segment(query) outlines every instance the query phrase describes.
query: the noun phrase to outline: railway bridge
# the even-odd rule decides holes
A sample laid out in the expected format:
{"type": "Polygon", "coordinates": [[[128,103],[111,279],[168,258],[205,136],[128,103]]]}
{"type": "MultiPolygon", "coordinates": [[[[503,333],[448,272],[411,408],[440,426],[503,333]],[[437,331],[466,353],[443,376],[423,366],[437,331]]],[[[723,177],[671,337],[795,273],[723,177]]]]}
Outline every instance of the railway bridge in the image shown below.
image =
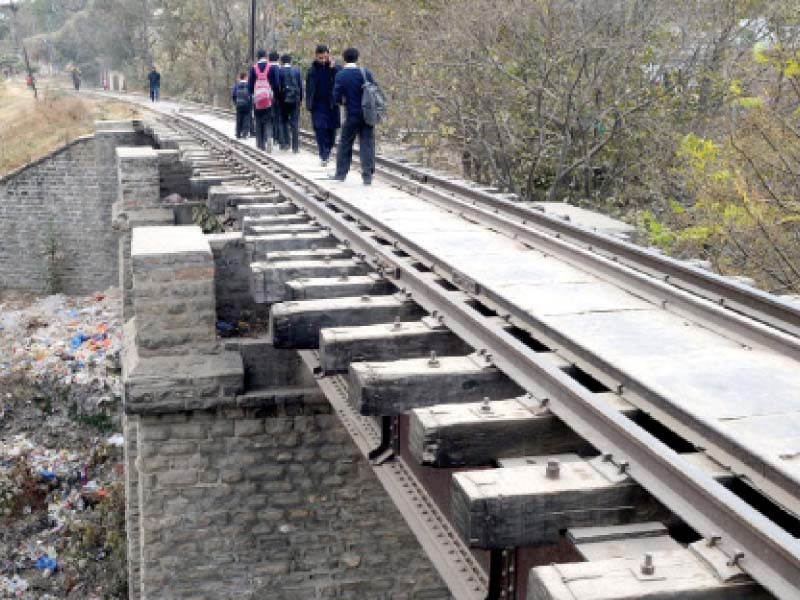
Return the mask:
{"type": "Polygon", "coordinates": [[[312,152],[264,154],[234,137],[230,116],[211,108],[165,103],[136,129],[149,144],[115,148],[116,192],[113,213],[126,320],[123,364],[128,553],[131,598],[421,598],[564,600],[799,598],[800,594],[800,462],[800,310],[796,304],[628,242],[618,223],[590,214],[556,215],[503,194],[383,157],[373,187],[330,181],[312,152]],[[205,234],[190,222],[198,210],[206,210],[227,226],[223,233],[205,234]]]}

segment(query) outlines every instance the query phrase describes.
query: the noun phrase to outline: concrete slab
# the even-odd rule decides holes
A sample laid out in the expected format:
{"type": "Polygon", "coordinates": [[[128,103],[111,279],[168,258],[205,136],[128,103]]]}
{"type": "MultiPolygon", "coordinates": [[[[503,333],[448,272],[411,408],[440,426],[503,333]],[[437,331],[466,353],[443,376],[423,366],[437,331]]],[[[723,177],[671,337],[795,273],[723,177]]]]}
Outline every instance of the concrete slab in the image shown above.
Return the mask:
{"type": "Polygon", "coordinates": [[[530,314],[539,315],[556,315],[639,310],[652,310],[653,305],[630,293],[610,284],[599,281],[592,283],[560,283],[517,285],[500,288],[503,296],[530,314]]]}

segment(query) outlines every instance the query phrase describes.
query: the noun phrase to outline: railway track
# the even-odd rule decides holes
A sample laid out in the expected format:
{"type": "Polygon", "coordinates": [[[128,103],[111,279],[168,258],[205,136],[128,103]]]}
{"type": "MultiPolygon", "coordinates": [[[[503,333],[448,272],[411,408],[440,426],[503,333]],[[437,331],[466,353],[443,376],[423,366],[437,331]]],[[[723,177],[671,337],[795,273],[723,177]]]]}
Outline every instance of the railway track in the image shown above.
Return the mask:
{"type": "MultiPolygon", "coordinates": [[[[430,328],[444,328],[477,352],[467,357],[483,371],[502,374],[527,395],[523,402],[533,416],[554,416],[599,453],[603,466],[634,482],[699,535],[730,569],[741,569],[778,598],[796,598],[800,592],[800,547],[796,538],[800,499],[791,451],[774,456],[755,448],[752,435],[738,437],[724,427],[740,418],[717,418],[675,399],[668,385],[654,385],[652,377],[606,355],[522,305],[519,297],[471,275],[470,262],[442,254],[396,222],[382,218],[372,204],[321,180],[320,175],[293,168],[288,159],[266,155],[226,134],[218,114],[196,107],[194,113],[163,114],[161,120],[198,139],[222,160],[266,182],[334,238],[345,244],[364,266],[427,312],[430,328]]],[[[479,225],[542,257],[588,272],[700,330],[728,341],[721,354],[733,361],[750,351],[756,367],[775,368],[772,388],[746,391],[781,397],[796,392],[787,381],[800,356],[800,310],[789,302],[603,234],[581,228],[484,190],[384,159],[378,176],[392,188],[464,222],[479,225]]],[[[353,388],[373,380],[359,378],[359,367],[349,366],[349,374],[325,371],[325,351],[296,342],[305,361],[320,373],[320,384],[356,440],[365,448],[376,445],[375,460],[394,458],[389,470],[376,470],[457,597],[514,597],[520,586],[509,555],[519,539],[487,526],[481,529],[436,505],[435,490],[427,492],[414,462],[421,460],[439,467],[484,465],[482,460],[453,465],[428,448],[411,448],[414,424],[419,428],[429,404],[390,410],[368,407],[365,390],[353,388]],[[490,551],[489,564],[482,567],[466,548],[490,551]],[[411,412],[411,422],[400,416],[411,412]]],[[[450,364],[434,355],[425,359],[428,369],[450,364]]],[[[497,396],[479,406],[491,415],[497,396]]],[[[682,348],[670,348],[663,360],[671,360],[682,348]]],[[[558,476],[559,465],[549,460],[548,471],[558,476]]],[[[461,501],[465,501],[465,480],[461,478],[461,501]]],[[[686,382],[679,382],[678,392],[687,393],[686,382]]],[[[472,424],[478,432],[483,422],[478,418],[472,424]]],[[[717,405],[709,397],[709,412],[717,405]]],[[[763,417],[757,410],[747,417],[763,417]]]]}

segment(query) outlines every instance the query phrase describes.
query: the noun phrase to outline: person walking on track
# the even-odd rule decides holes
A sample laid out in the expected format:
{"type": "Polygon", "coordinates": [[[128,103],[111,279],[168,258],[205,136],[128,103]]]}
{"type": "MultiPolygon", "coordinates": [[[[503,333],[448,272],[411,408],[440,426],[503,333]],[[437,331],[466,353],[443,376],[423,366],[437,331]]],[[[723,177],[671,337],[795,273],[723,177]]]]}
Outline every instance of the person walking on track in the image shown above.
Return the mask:
{"type": "Polygon", "coordinates": [[[336,173],[329,178],[344,182],[350,169],[355,139],[359,137],[360,160],[364,185],[371,185],[374,172],[375,159],[374,126],[367,123],[362,112],[362,100],[366,83],[375,83],[372,75],[369,70],[361,68],[358,64],[359,54],[356,48],[348,48],[343,54],[345,64],[343,68],[336,76],[333,94],[335,103],[345,105],[346,116],[339,144],[336,165],[336,173]]]}
{"type": "Polygon", "coordinates": [[[156,69],[154,65],[148,75],[149,89],[151,102],[159,101],[160,97],[160,91],[161,77],[160,73],[156,69]]]}
{"type": "Polygon", "coordinates": [[[306,108],[311,114],[312,125],[314,130],[320,159],[323,167],[327,166],[332,151],[335,146],[336,131],[341,125],[340,109],[333,99],[333,91],[337,73],[341,70],[341,66],[331,60],[328,47],[324,45],[317,45],[315,53],[315,60],[308,71],[306,81],[306,108]]]}
{"type": "Polygon", "coordinates": [[[241,72],[238,80],[234,83],[232,91],[232,100],[236,108],[236,138],[240,139],[248,136],[250,128],[250,116],[252,108],[252,102],[248,87],[247,73],[241,72]]]}
{"type": "Polygon", "coordinates": [[[275,107],[277,100],[275,91],[279,89],[279,69],[273,67],[267,60],[267,54],[263,49],[259,49],[257,55],[258,61],[250,70],[248,82],[248,90],[253,101],[254,107],[256,134],[256,144],[259,149],[271,152],[273,145],[273,127],[275,107]]]}
{"type": "Polygon", "coordinates": [[[290,147],[294,153],[299,153],[299,108],[303,99],[303,87],[302,76],[299,68],[292,66],[292,56],[286,53],[281,57],[280,80],[280,148],[287,151],[290,147]]]}

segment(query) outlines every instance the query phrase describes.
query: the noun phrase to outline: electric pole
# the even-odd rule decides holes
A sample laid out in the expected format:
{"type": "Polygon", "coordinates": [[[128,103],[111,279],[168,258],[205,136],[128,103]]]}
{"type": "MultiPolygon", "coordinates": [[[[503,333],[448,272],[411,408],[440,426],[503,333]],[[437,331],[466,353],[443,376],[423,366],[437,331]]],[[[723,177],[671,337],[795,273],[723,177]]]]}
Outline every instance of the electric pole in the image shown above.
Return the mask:
{"type": "Polygon", "coordinates": [[[19,32],[19,26],[17,16],[18,7],[14,2],[10,2],[8,5],[11,12],[15,43],[22,51],[28,76],[28,80],[31,84],[35,99],[38,99],[38,95],[36,87],[36,83],[34,78],[27,51],[24,42],[21,38],[19,32]]]}
{"type": "Polygon", "coordinates": [[[250,25],[250,57],[252,62],[255,62],[256,57],[255,42],[256,16],[256,0],[251,0],[250,25]]]}

